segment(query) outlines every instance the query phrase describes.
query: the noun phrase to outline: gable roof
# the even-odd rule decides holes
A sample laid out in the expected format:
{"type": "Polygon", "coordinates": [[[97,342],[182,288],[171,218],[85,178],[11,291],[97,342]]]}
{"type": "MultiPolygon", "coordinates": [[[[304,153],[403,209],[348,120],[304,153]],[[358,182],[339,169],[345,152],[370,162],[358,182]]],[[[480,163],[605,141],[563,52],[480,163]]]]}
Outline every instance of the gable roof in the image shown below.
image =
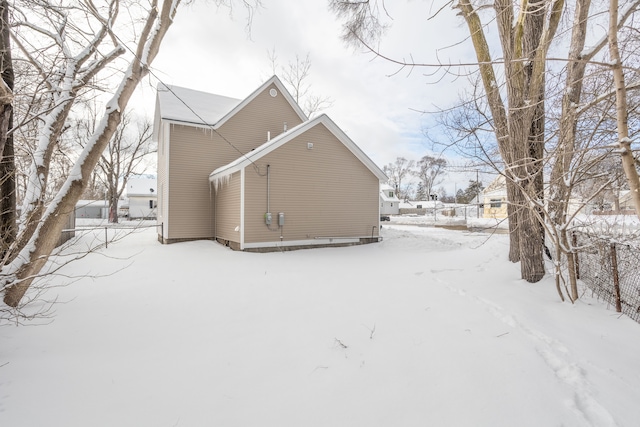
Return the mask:
{"type": "Polygon", "coordinates": [[[500,174],[481,192],[485,197],[496,196],[506,196],[506,180],[504,175],[500,174]]]}
{"type": "Polygon", "coordinates": [[[241,100],[223,96],[171,85],[167,85],[160,83],[157,89],[157,107],[159,110],[161,119],[179,122],[208,125],[213,125],[219,121],[225,115],[241,102],[241,100]]]}
{"type": "Polygon", "coordinates": [[[354,155],[382,182],[386,182],[388,178],[385,174],[354,142],[325,114],[321,115],[311,120],[306,121],[291,129],[283,133],[230,163],[220,167],[212,172],[209,177],[209,182],[215,182],[229,176],[270,153],[281,146],[304,133],[318,124],[322,124],[354,155]]]}
{"type": "Polygon", "coordinates": [[[383,201],[388,202],[400,202],[399,198],[397,197],[395,189],[390,185],[387,183],[381,183],[380,186],[380,197],[383,201]],[[388,196],[388,192],[393,192],[393,196],[388,196]]]}
{"type": "Polygon", "coordinates": [[[228,97],[171,85],[159,84],[157,90],[156,113],[159,119],[182,123],[218,128],[254,99],[273,83],[303,121],[307,120],[306,116],[277,76],[274,75],[243,100],[228,97]]]}

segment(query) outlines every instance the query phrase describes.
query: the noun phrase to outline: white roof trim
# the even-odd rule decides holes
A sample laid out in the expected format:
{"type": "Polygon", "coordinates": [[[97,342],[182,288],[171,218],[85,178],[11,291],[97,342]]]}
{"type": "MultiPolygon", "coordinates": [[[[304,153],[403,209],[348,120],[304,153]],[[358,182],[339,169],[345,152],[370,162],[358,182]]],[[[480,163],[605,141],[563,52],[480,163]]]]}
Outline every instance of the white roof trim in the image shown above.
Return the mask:
{"type": "Polygon", "coordinates": [[[242,169],[261,158],[310,129],[319,124],[322,124],[341,142],[378,178],[380,182],[387,182],[388,178],[382,170],[326,115],[322,114],[311,120],[304,122],[288,131],[281,134],[232,162],[217,169],[212,172],[209,177],[209,182],[214,182],[232,174],[242,169]]]}

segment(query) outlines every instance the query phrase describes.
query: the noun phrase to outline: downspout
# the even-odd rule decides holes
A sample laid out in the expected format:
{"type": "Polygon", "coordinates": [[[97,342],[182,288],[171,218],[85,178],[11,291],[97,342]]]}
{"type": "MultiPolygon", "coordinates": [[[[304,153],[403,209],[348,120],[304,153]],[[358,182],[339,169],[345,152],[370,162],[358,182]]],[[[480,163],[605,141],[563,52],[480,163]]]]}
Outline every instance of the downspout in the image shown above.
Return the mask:
{"type": "Polygon", "coordinates": [[[267,168],[267,208],[266,212],[269,213],[270,211],[270,166],[268,163],[267,168]]]}

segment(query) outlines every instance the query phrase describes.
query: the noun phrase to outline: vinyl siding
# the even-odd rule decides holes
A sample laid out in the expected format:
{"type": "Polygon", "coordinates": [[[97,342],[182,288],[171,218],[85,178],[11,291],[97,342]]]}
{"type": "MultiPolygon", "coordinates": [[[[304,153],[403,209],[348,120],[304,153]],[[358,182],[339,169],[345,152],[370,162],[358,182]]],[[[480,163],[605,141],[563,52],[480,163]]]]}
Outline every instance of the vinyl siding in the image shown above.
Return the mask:
{"type": "Polygon", "coordinates": [[[228,182],[220,183],[216,192],[216,237],[220,239],[240,243],[240,232],[234,229],[240,226],[241,217],[240,212],[241,202],[240,198],[241,190],[241,173],[237,172],[232,174],[228,182]]]}
{"type": "Polygon", "coordinates": [[[272,88],[277,89],[276,85],[270,85],[240,111],[228,120],[216,131],[201,127],[174,124],[170,125],[171,141],[169,153],[170,159],[168,176],[169,182],[167,194],[168,200],[168,239],[190,239],[213,238],[214,230],[213,205],[210,192],[208,177],[213,170],[234,160],[265,142],[268,130],[273,138],[282,132],[284,121],[290,128],[303,122],[279,91],[277,97],[271,97],[268,92],[272,88]]]}
{"type": "Polygon", "coordinates": [[[278,227],[278,213],[282,211],[285,215],[285,224],[282,231],[283,241],[307,240],[322,237],[349,237],[378,236],[379,212],[379,182],[376,176],[320,123],[262,158],[256,164],[257,170],[252,165],[245,168],[245,243],[279,241],[281,236],[278,227]],[[270,209],[274,219],[270,231],[263,222],[267,204],[267,165],[270,165],[270,209]],[[307,143],[313,143],[313,149],[307,149],[307,143]]]}
{"type": "Polygon", "coordinates": [[[168,199],[168,239],[196,239],[213,237],[213,202],[207,177],[210,172],[215,150],[213,138],[209,132],[197,128],[178,125],[171,125],[171,136],[168,199]]]}

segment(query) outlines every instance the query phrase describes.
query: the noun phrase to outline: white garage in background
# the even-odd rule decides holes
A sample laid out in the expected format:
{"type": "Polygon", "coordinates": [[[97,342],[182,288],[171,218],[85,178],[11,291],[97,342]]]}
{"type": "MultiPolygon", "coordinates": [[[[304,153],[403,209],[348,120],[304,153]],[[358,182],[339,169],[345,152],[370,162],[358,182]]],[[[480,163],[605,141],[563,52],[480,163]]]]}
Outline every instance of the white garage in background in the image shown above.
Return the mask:
{"type": "Polygon", "coordinates": [[[136,218],[140,219],[147,218],[155,219],[157,215],[157,180],[155,176],[152,177],[146,176],[138,176],[130,178],[127,183],[127,196],[129,200],[129,218],[135,219],[136,218]]]}

